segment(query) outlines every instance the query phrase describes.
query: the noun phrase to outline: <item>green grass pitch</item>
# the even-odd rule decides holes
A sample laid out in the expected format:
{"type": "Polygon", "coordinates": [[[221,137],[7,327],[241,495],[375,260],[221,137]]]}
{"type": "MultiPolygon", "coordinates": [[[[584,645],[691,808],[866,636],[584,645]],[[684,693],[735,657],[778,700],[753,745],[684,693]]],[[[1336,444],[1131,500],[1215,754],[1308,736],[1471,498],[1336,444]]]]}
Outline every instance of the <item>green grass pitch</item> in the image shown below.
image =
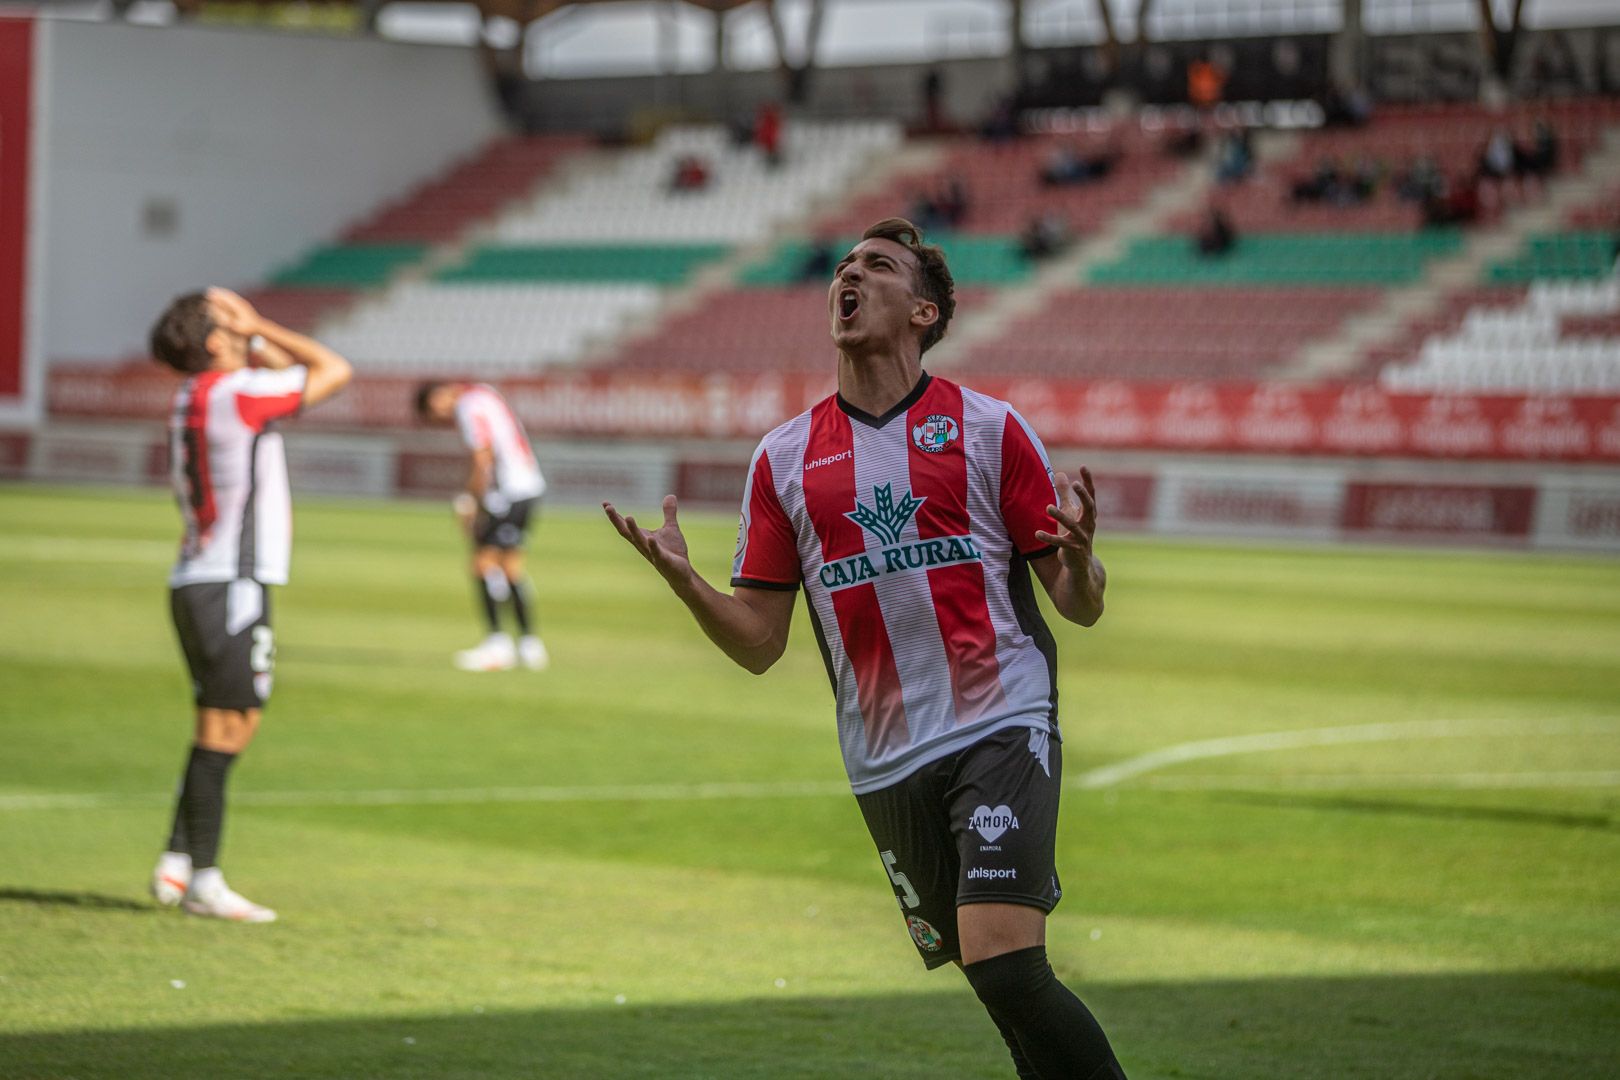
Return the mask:
{"type": "MultiPolygon", "coordinates": [[[[11,1078],[331,1077],[1010,1078],[1000,1041],[957,971],[921,969],[840,770],[826,678],[801,611],[786,658],[762,679],[730,666],[598,514],[548,509],[535,534],[535,576],[552,672],[462,675],[448,656],[477,637],[460,542],[443,506],[301,501],[292,585],[277,592],[278,684],[260,739],[236,770],[222,862],[238,889],[281,910],[274,926],[220,925],[153,908],[143,895],[189,735],[188,693],[166,614],[164,577],[178,525],[162,493],[4,487],[0,497],[0,1076],[11,1078]]],[[[1067,783],[1058,851],[1066,896],[1049,926],[1053,965],[1101,1016],[1132,1078],[1614,1078],[1620,1060],[1620,560],[1596,558],[1170,543],[1106,533],[1098,547],[1111,572],[1108,615],[1090,632],[1058,623],[1067,783]]],[[[735,520],[690,514],[686,528],[707,574],[725,574],[735,520]]]]}

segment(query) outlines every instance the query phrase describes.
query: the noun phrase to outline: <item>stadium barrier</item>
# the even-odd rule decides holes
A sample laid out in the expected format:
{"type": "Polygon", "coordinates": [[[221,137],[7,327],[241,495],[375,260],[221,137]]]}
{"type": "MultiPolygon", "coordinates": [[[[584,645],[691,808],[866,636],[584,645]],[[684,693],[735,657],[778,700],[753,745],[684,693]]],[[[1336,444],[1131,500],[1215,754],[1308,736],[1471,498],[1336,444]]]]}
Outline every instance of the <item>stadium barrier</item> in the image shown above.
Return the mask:
{"type": "MultiPolygon", "coordinates": [[[[1013,402],[1048,443],[1110,450],[1620,464],[1620,397],[1393,393],[1371,384],[1161,383],[987,377],[970,379],[975,388],[1013,402]]],[[[779,374],[672,375],[583,372],[502,381],[503,393],[532,436],[543,438],[753,439],[833,391],[832,377],[779,374]]],[[[49,408],[52,417],[125,419],[164,416],[175,382],[163,371],[87,367],[61,367],[50,375],[49,408]]],[[[317,429],[399,429],[413,426],[410,401],[417,379],[368,377],[300,424],[317,429]]]]}
{"type": "MultiPolygon", "coordinates": [[[[1408,458],[1293,457],[1113,451],[1049,444],[1054,467],[1075,473],[1083,462],[1093,468],[1104,532],[1140,532],[1180,536],[1294,540],[1310,542],[1363,541],[1620,552],[1620,469],[1541,462],[1457,461],[1408,458]]],[[[548,502],[587,506],[604,499],[649,510],[672,491],[688,506],[736,512],[752,440],[588,439],[551,437],[535,440],[548,480],[548,502]]],[[[443,498],[458,489],[465,476],[466,458],[453,435],[442,431],[344,434],[292,426],[287,429],[289,465],[296,493],[443,498]]],[[[167,451],[160,425],[62,420],[31,436],[0,436],[0,468],[26,457],[26,477],[47,481],[160,484],[167,482],[167,451]]]]}

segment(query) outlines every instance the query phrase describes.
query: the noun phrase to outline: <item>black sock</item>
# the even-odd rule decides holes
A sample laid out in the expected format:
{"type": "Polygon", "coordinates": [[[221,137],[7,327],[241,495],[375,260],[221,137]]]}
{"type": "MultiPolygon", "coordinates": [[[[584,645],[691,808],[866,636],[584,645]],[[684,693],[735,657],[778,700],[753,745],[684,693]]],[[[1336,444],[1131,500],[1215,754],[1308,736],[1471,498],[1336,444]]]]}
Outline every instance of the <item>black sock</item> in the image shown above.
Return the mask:
{"type": "Polygon", "coordinates": [[[190,848],[185,823],[184,798],[186,774],[189,770],[190,753],[195,752],[195,748],[188,753],[187,764],[183,769],[176,797],[176,802],[170,837],[166,848],[168,852],[190,854],[190,848]]]}
{"type": "Polygon", "coordinates": [[[1044,946],[1034,946],[963,966],[965,976],[1000,1028],[1011,1030],[1028,1066],[1043,1080],[1125,1080],[1125,1076],[1100,1025],[1082,1002],[1057,979],[1048,962],[1044,946]]]}
{"type": "Polygon", "coordinates": [[[489,633],[493,634],[499,632],[499,625],[497,603],[490,590],[487,580],[480,576],[475,576],[475,590],[489,629],[489,633]]]}
{"type": "Polygon", "coordinates": [[[528,603],[529,599],[527,592],[528,582],[524,580],[509,581],[510,597],[516,622],[521,636],[527,636],[531,633],[528,603]]]}
{"type": "Polygon", "coordinates": [[[179,817],[183,818],[180,828],[192,859],[193,870],[215,866],[223,828],[225,784],[229,770],[237,755],[194,746],[189,759],[180,798],[179,817]]]}
{"type": "Polygon", "coordinates": [[[996,1025],[1011,1055],[1019,1080],[1040,1080],[1039,1075],[1028,1062],[1018,1041],[1017,1035],[1009,1023],[998,1016],[995,1011],[986,1009],[991,1018],[996,1025]]]}

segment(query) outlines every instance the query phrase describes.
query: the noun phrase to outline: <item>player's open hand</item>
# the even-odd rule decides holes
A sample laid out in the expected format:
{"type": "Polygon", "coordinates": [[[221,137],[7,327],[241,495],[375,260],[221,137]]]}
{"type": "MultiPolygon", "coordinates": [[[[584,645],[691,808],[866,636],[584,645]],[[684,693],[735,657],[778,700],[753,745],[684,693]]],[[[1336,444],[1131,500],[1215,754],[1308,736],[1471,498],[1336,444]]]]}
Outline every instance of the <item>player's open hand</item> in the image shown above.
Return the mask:
{"type": "Polygon", "coordinates": [[[687,544],[677,522],[677,498],[668,494],[662,501],[663,525],[655,531],[649,531],[640,527],[633,516],[622,516],[608,501],[602,504],[607,516],[621,536],[629,542],[667,579],[674,582],[691,573],[687,544]]]}
{"type": "Polygon", "coordinates": [[[1059,557],[1073,569],[1084,571],[1089,567],[1097,521],[1097,512],[1094,485],[1088,467],[1081,466],[1079,481],[1071,481],[1065,473],[1059,472],[1055,478],[1060,504],[1047,507],[1047,512],[1060,528],[1055,532],[1036,531],[1036,538],[1058,548],[1059,557]]]}
{"type": "Polygon", "coordinates": [[[259,332],[261,320],[259,314],[248,301],[233,291],[219,287],[209,287],[206,293],[216,324],[230,331],[246,336],[251,336],[259,332]]]}

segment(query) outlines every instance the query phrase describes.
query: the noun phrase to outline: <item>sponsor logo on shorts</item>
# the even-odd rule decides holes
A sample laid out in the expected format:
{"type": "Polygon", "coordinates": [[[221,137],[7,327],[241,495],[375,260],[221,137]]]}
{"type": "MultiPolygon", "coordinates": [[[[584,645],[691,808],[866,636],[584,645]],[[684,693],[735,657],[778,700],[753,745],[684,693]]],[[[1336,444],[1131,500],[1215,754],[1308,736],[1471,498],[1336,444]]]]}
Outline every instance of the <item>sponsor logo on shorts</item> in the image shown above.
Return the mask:
{"type": "Polygon", "coordinates": [[[1017,868],[986,868],[976,867],[970,869],[966,875],[969,880],[1017,880],[1017,868]]]}
{"type": "Polygon", "coordinates": [[[1004,804],[992,808],[981,804],[976,808],[969,820],[969,826],[977,831],[987,843],[993,843],[1006,832],[1020,828],[1018,820],[1010,807],[1004,804]]]}
{"type": "Polygon", "coordinates": [[[938,952],[942,947],[942,939],[938,932],[927,921],[915,916],[908,916],[907,924],[911,937],[918,948],[931,952],[938,952]]]}
{"type": "Polygon", "coordinates": [[[939,414],[932,414],[911,430],[912,441],[917,448],[928,453],[941,453],[953,442],[959,439],[959,429],[955,420],[950,416],[939,414]]]}

